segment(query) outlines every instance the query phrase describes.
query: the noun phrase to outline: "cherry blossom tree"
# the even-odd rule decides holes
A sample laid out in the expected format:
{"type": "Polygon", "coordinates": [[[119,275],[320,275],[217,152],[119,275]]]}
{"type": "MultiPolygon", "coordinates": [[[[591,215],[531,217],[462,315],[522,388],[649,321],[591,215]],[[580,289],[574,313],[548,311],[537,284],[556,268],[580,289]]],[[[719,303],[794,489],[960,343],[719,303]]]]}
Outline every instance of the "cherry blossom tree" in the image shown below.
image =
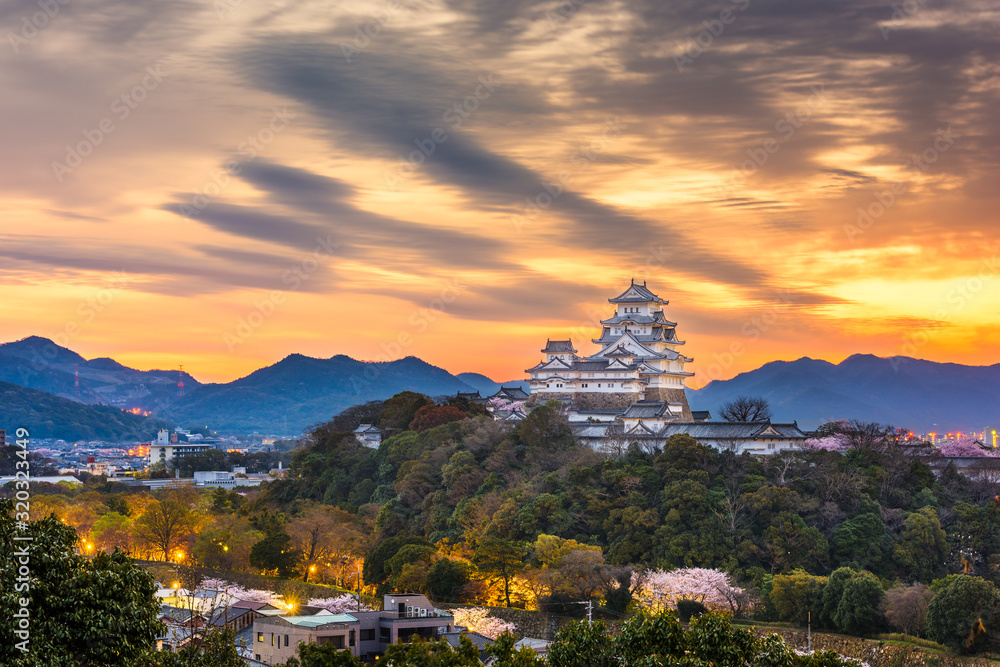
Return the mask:
{"type": "Polygon", "coordinates": [[[498,638],[505,631],[515,632],[515,624],[493,617],[489,616],[490,611],[486,608],[476,607],[469,608],[456,608],[451,610],[453,614],[456,625],[465,626],[471,632],[477,632],[494,640],[498,638]]]}
{"type": "Polygon", "coordinates": [[[732,583],[729,575],[719,570],[703,568],[683,568],[670,571],[658,570],[648,570],[643,573],[633,573],[633,586],[636,590],[635,597],[639,604],[651,609],[655,609],[663,606],[676,607],[678,599],[696,600],[712,610],[740,613],[753,602],[748,592],[732,583]]]}
{"type": "Polygon", "coordinates": [[[345,594],[337,597],[321,598],[313,598],[308,601],[309,606],[322,608],[334,614],[345,613],[349,613],[353,611],[372,611],[372,609],[363,603],[359,604],[357,598],[351,594],[345,594]]]}
{"type": "Polygon", "coordinates": [[[848,439],[842,434],[838,433],[819,438],[813,438],[806,440],[804,444],[806,448],[817,450],[834,451],[839,451],[847,449],[849,445],[848,439]]]}
{"type": "Polygon", "coordinates": [[[950,442],[941,446],[940,451],[941,455],[948,457],[993,457],[1000,456],[1000,452],[985,449],[975,443],[975,441],[969,438],[960,438],[960,439],[950,442]]]}

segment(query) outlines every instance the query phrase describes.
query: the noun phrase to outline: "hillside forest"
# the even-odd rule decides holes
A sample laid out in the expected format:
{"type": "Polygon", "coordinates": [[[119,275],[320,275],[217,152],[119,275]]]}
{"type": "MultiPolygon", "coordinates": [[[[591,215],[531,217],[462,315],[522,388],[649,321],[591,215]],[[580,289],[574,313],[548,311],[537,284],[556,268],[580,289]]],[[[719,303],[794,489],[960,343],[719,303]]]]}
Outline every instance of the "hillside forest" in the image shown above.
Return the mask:
{"type": "MultiPolygon", "coordinates": [[[[811,612],[813,625],[861,635],[892,630],[969,650],[986,645],[1000,599],[1000,534],[997,530],[997,480],[986,474],[968,478],[929,445],[907,437],[906,431],[875,423],[841,422],[823,425],[818,435],[842,441],[841,449],[818,447],[757,458],[708,448],[688,436],[674,436],[647,450],[634,445],[600,453],[577,444],[558,402],[539,406],[517,425],[492,420],[481,406],[458,398],[439,405],[422,395],[404,391],[390,399],[356,406],[311,429],[293,452],[287,476],[245,493],[184,487],[141,493],[95,476],[81,488],[47,486],[33,491],[33,515],[53,514],[76,529],[84,551],[113,551],[117,546],[142,559],[182,561],[229,572],[248,571],[326,583],[373,592],[424,592],[437,602],[521,607],[578,616],[589,599],[609,618],[625,617],[650,591],[649,583],[674,572],[722,574],[732,595],[715,605],[736,616],[803,623],[811,612]],[[350,432],[361,423],[377,423],[388,435],[376,450],[362,446],[350,432]]],[[[680,602],[713,607],[711,594],[676,595],[680,602]]]]}

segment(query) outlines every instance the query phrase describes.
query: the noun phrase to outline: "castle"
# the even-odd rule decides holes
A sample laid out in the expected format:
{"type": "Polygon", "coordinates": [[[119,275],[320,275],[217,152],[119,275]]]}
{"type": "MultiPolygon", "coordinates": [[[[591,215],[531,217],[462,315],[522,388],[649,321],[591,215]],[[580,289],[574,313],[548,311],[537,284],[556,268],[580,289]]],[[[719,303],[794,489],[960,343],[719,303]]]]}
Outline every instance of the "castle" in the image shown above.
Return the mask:
{"type": "Polygon", "coordinates": [[[710,421],[711,415],[706,411],[691,411],[685,393],[685,380],[695,374],[684,369],[693,360],[677,350],[685,343],[677,338],[676,323],[665,318],[664,307],[669,303],[633,280],[624,293],[608,300],[616,308],[611,317],[601,321],[601,336],[591,341],[601,345],[601,350],[589,356],[580,357],[571,340],[548,340],[542,351],[546,359],[526,371],[529,375],[530,393],[526,406],[530,407],[555,399],[566,405],[566,416],[578,442],[600,451],[620,451],[632,443],[650,452],[662,446],[670,436],[686,434],[715,449],[764,455],[801,448],[808,436],[794,423],[710,421]]]}
{"type": "Polygon", "coordinates": [[[623,413],[635,404],[654,405],[669,417],[688,421],[693,419],[685,394],[685,379],[694,374],[685,370],[685,364],[694,361],[677,350],[686,343],[677,338],[676,323],[666,319],[663,308],[669,303],[633,280],[629,287],[619,296],[609,299],[616,309],[611,317],[601,321],[601,336],[591,341],[602,346],[600,352],[580,358],[571,340],[549,340],[541,352],[546,355],[544,361],[525,371],[530,375],[530,404],[542,403],[555,398],[582,412],[594,411],[623,413]]]}

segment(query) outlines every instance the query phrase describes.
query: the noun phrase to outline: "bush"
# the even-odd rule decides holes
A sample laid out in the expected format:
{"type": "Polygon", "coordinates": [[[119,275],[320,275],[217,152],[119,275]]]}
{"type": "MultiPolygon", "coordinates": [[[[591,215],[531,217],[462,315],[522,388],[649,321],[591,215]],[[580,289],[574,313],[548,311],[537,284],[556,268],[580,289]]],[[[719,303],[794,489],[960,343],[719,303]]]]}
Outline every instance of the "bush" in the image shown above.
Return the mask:
{"type": "Polygon", "coordinates": [[[680,599],[677,603],[677,610],[679,619],[683,623],[689,623],[692,617],[698,617],[708,612],[707,607],[700,602],[694,600],[684,599],[680,599]]]}
{"type": "Polygon", "coordinates": [[[888,621],[889,625],[908,635],[922,635],[926,627],[927,610],[934,593],[924,584],[907,585],[898,583],[887,591],[880,608],[888,621]]]}

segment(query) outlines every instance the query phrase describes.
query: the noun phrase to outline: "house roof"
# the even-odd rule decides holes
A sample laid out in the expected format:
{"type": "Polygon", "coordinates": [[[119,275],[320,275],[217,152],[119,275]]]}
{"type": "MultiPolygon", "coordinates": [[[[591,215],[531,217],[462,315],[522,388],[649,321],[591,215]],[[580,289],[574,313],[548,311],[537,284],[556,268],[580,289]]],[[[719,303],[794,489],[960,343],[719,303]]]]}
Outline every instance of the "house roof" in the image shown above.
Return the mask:
{"type": "Polygon", "coordinates": [[[513,400],[523,400],[529,398],[529,395],[519,386],[510,387],[502,386],[497,392],[490,396],[490,398],[507,398],[513,400]]]}
{"type": "Polygon", "coordinates": [[[576,353],[577,351],[573,346],[571,339],[567,340],[547,340],[547,345],[540,351],[544,353],[576,353]]]}
{"type": "Polygon", "coordinates": [[[318,614],[303,616],[287,616],[281,617],[283,620],[295,626],[302,627],[314,628],[330,624],[356,623],[359,620],[350,614],[342,614],[320,613],[318,614]]]}
{"type": "Polygon", "coordinates": [[[704,410],[706,411],[691,411],[693,421],[705,421],[711,419],[710,411],[704,410]]]}
{"type": "Polygon", "coordinates": [[[676,434],[686,434],[698,439],[734,439],[771,438],[777,437],[784,438],[806,439],[806,434],[798,428],[796,424],[773,424],[769,422],[743,422],[705,421],[703,422],[677,422],[666,424],[661,434],[666,437],[676,434]]]}
{"type": "Polygon", "coordinates": [[[620,295],[609,300],[610,303],[644,303],[652,301],[661,302],[662,300],[656,295],[646,288],[645,283],[641,285],[636,284],[633,279],[632,284],[620,295]]]}
{"type": "Polygon", "coordinates": [[[371,424],[361,424],[358,428],[354,430],[354,433],[360,434],[363,433],[380,433],[380,429],[371,424]]]}
{"type": "Polygon", "coordinates": [[[668,402],[654,402],[640,401],[629,406],[621,416],[625,419],[647,419],[661,417],[665,415],[671,415],[668,402]]]}

